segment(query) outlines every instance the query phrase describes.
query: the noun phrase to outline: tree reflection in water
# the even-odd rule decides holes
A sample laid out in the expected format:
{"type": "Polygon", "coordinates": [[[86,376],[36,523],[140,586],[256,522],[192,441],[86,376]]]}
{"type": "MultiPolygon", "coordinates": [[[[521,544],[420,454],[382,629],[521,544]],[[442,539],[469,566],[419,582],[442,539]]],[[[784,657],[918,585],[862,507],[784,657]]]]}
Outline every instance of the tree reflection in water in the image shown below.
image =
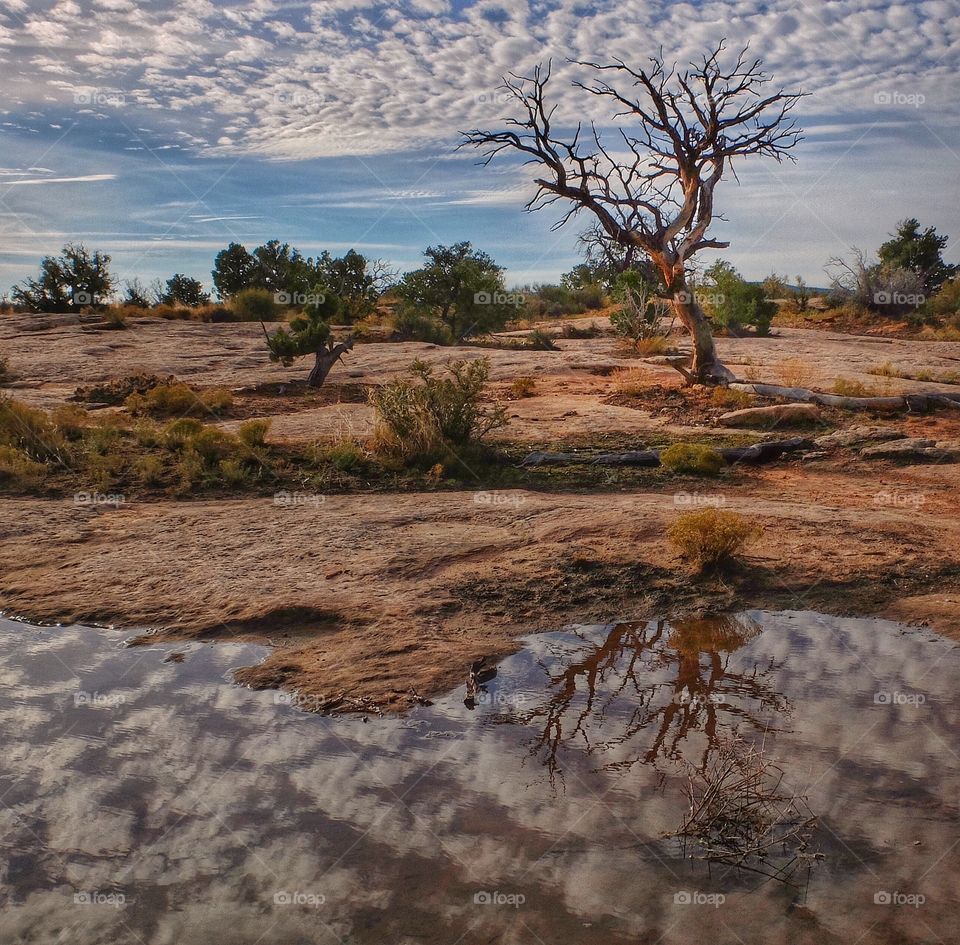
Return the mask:
{"type": "Polygon", "coordinates": [[[747,617],[733,615],[671,622],[618,623],[599,642],[581,631],[575,634],[585,645],[571,656],[564,656],[559,667],[540,664],[548,678],[546,701],[521,714],[522,720],[540,732],[530,750],[543,761],[552,783],[558,775],[562,778],[561,753],[566,750],[579,748],[595,759],[597,768],[626,769],[638,763],[655,764],[662,759],[672,762],[683,760],[684,743],[693,732],[702,732],[706,742],[699,765],[704,768],[722,738],[749,729],[760,732],[777,732],[770,719],[789,710],[788,700],[773,688],[767,679],[777,666],[772,662],[746,672],[730,670],[731,655],[760,633],[761,626],[747,617]]]}

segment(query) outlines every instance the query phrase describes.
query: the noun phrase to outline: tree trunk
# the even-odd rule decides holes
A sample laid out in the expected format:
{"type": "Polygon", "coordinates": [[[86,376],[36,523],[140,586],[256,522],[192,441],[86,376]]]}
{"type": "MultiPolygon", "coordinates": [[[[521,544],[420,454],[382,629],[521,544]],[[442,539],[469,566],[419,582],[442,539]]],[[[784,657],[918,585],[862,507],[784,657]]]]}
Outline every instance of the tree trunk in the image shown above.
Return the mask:
{"type": "Polygon", "coordinates": [[[734,375],[722,364],[717,355],[710,324],[687,284],[685,271],[682,264],[673,265],[662,260],[657,262],[663,276],[676,316],[691,336],[693,354],[689,368],[684,372],[690,381],[708,384],[725,384],[736,379],[734,375]]]}
{"type": "Polygon", "coordinates": [[[315,363],[307,379],[307,385],[314,388],[318,388],[322,386],[331,369],[342,356],[353,347],[353,340],[351,339],[346,342],[326,346],[315,352],[315,363]]]}

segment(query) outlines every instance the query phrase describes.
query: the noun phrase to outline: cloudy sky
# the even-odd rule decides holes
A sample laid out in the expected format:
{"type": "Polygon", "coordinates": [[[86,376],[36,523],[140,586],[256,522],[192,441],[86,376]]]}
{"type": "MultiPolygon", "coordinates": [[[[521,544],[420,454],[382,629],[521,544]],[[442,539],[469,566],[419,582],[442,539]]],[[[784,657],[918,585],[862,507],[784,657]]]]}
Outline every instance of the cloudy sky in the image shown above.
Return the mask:
{"type": "MultiPolygon", "coordinates": [[[[507,266],[509,282],[553,279],[575,262],[578,220],[559,233],[549,231],[558,213],[523,214],[530,170],[508,160],[484,170],[469,153],[453,153],[459,128],[496,125],[509,109],[497,87],[504,71],[525,71],[549,56],[555,60],[554,94],[565,119],[587,116],[607,124],[608,113],[570,87],[569,59],[619,57],[640,64],[662,45],[666,57],[686,62],[722,36],[733,46],[748,42],[780,84],[812,93],[796,111],[807,134],[792,164],[747,161],[717,193],[724,216],[715,233],[733,243],[724,254],[752,279],[775,270],[824,285],[823,263],[852,244],[874,250],[899,219],[911,215],[960,240],[960,0],[919,0],[892,5],[878,0],[707,0],[475,0],[2,0],[0,17],[0,292],[35,271],[39,257],[77,239],[112,253],[119,277],[149,279],[181,270],[208,281],[212,258],[229,240],[254,245],[276,236],[309,252],[355,248],[409,269],[427,244],[469,239],[507,266]]],[[[958,262],[960,253],[953,242],[946,255],[958,262]]]]}

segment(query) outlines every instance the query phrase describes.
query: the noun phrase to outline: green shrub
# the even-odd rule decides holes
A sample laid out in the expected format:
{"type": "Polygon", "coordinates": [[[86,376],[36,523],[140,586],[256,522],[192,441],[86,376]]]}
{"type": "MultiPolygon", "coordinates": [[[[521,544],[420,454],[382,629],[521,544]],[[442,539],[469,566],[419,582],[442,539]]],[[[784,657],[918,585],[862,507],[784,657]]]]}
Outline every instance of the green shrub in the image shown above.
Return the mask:
{"type": "Polygon", "coordinates": [[[699,295],[702,306],[715,325],[735,333],[747,326],[754,327],[758,335],[767,335],[773,318],[777,311],[776,304],[767,300],[762,286],[746,282],[731,264],[719,259],[706,273],[707,281],[706,290],[699,295]]]}
{"type": "Polygon", "coordinates": [[[223,412],[232,405],[232,395],[226,390],[218,388],[197,392],[184,383],[164,384],[151,388],[144,393],[134,393],[125,399],[125,406],[133,415],[147,415],[156,417],[216,415],[223,412]]]}
{"type": "Polygon", "coordinates": [[[457,361],[450,364],[446,377],[435,377],[431,367],[419,361],[413,363],[410,369],[411,379],[400,378],[370,392],[370,400],[375,412],[375,444],[380,451],[411,462],[435,461],[449,453],[451,446],[463,446],[477,442],[489,432],[506,424],[507,420],[503,406],[484,407],[482,402],[484,389],[489,376],[489,360],[482,358],[471,362],[457,361]]]}
{"type": "Polygon", "coordinates": [[[450,327],[439,319],[419,312],[408,306],[400,305],[392,318],[394,336],[399,340],[418,341],[440,345],[452,345],[454,340],[450,327]]]}
{"type": "Polygon", "coordinates": [[[357,472],[366,466],[369,460],[368,452],[365,446],[352,437],[344,437],[332,443],[317,443],[312,451],[313,461],[318,464],[331,464],[342,472],[357,472]]]}
{"type": "Polygon", "coordinates": [[[63,433],[59,430],[45,411],[31,407],[9,396],[0,395],[0,446],[9,446],[25,454],[32,459],[41,462],[53,461],[63,465],[69,464],[69,448],[63,433]]]}
{"type": "Polygon", "coordinates": [[[149,486],[155,486],[159,485],[163,482],[165,469],[165,465],[162,458],[156,455],[147,455],[140,458],[136,465],[136,472],[143,484],[149,486]]]}
{"type": "Polygon", "coordinates": [[[724,465],[724,461],[721,455],[713,449],[699,444],[674,444],[661,452],[660,459],[661,465],[675,473],[702,475],[716,475],[724,465]]]}
{"type": "Polygon", "coordinates": [[[713,508],[684,513],[677,518],[668,529],[668,538],[684,557],[703,567],[716,566],[732,559],[761,534],[762,530],[744,517],[734,512],[713,508]]]}
{"type": "Polygon", "coordinates": [[[261,288],[248,288],[237,293],[229,299],[229,307],[239,321],[271,321],[276,319],[280,310],[273,293],[267,289],[261,288]]]}
{"type": "Polygon", "coordinates": [[[0,446],[0,483],[14,485],[24,488],[33,488],[42,482],[47,472],[47,468],[43,463],[37,462],[21,450],[11,446],[0,446]]]}
{"type": "Polygon", "coordinates": [[[241,424],[238,429],[237,435],[241,442],[251,448],[258,448],[263,447],[265,443],[265,439],[270,427],[270,420],[264,419],[251,419],[241,424]]]}

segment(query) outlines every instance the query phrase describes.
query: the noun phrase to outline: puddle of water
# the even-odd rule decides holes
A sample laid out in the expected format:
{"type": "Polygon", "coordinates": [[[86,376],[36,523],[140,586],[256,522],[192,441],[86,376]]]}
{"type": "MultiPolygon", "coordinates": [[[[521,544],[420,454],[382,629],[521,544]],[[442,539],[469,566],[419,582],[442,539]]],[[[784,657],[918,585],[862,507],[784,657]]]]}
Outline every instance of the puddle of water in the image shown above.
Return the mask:
{"type": "Polygon", "coordinates": [[[809,613],[749,613],[734,620],[589,626],[531,637],[466,704],[464,688],[403,719],[322,718],[301,713],[280,694],[251,692],[229,684],[231,669],[260,659],[258,647],[212,643],[123,649],[115,632],[77,628],[36,628],[0,620],[0,895],[0,942],[152,943],[541,943],[907,943],[954,941],[960,900],[960,728],[955,693],[960,651],[948,641],[882,621],[829,618],[809,613]],[[779,761],[788,790],[803,795],[820,822],[811,844],[825,859],[795,875],[796,887],[683,856],[678,841],[666,838],[686,815],[687,766],[709,763],[735,733],[779,761]]]}

